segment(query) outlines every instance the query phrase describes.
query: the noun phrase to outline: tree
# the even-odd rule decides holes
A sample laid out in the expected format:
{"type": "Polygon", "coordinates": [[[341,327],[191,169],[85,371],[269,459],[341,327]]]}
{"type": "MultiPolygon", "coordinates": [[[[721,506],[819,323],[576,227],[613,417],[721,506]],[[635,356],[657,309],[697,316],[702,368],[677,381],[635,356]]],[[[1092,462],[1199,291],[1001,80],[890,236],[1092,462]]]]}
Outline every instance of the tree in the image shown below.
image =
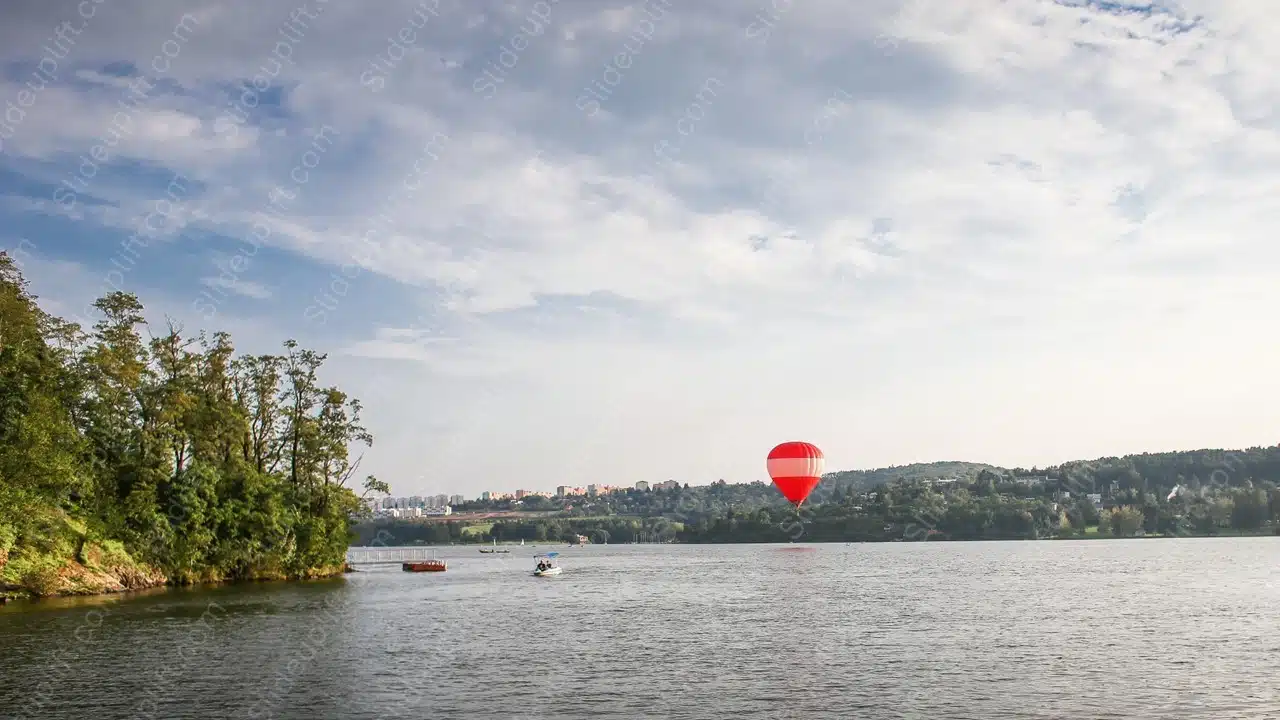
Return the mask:
{"type": "Polygon", "coordinates": [[[995,484],[998,477],[995,473],[987,469],[983,469],[979,474],[975,486],[975,493],[985,497],[995,494],[995,484]]]}
{"type": "Polygon", "coordinates": [[[390,495],[391,490],[389,484],[379,480],[373,475],[367,475],[362,485],[363,491],[359,499],[363,500],[367,498],[370,493],[378,493],[384,495],[390,495]]]}
{"type": "Polygon", "coordinates": [[[1080,523],[1082,527],[1097,525],[1100,520],[1100,513],[1092,501],[1087,498],[1082,498],[1077,501],[1076,506],[1080,519],[1080,523]]]}
{"type": "Polygon", "coordinates": [[[1062,511],[1059,516],[1058,521],[1058,533],[1059,537],[1072,537],[1075,533],[1072,523],[1067,514],[1066,511],[1062,511]]]}
{"type": "Polygon", "coordinates": [[[1113,514],[1111,511],[1101,512],[1099,519],[1097,528],[1098,534],[1104,536],[1113,534],[1112,520],[1113,514]]]}
{"type": "Polygon", "coordinates": [[[360,420],[361,404],[337,388],[321,386],[318,373],[325,356],[286,342],[286,356],[237,356],[226,333],[190,335],[170,320],[159,335],[150,335],[141,302],[131,293],[111,292],[94,303],[101,316],[89,332],[42,312],[10,257],[0,251],[0,588],[13,585],[41,593],[67,588],[76,566],[110,554],[112,565],[131,578],[161,574],[178,583],[206,579],[306,576],[340,571],[351,535],[351,519],[369,493],[389,493],[387,484],[367,475],[361,497],[346,486],[360,464],[349,448],[373,443],[360,420]]]}
{"type": "Polygon", "coordinates": [[[1144,517],[1141,511],[1131,506],[1117,507],[1111,513],[1110,524],[1113,534],[1117,537],[1131,537],[1136,534],[1138,530],[1142,528],[1144,517]]]}
{"type": "Polygon", "coordinates": [[[1212,518],[1215,527],[1224,527],[1228,526],[1234,513],[1235,503],[1233,498],[1228,496],[1214,499],[1209,505],[1209,513],[1212,518]]]}
{"type": "Polygon", "coordinates": [[[76,430],[72,408],[78,397],[78,379],[68,369],[75,358],[70,350],[79,329],[41,311],[10,255],[0,251],[0,568],[15,542],[44,519],[45,510],[73,503],[88,489],[89,476],[81,462],[86,443],[76,430]]]}

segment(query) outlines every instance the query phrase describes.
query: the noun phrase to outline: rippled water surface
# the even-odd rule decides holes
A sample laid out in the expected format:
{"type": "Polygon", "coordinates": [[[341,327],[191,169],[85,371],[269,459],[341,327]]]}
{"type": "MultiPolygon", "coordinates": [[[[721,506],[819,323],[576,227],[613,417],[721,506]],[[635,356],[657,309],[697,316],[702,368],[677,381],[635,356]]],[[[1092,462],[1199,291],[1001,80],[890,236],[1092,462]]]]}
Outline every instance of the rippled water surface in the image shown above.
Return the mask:
{"type": "Polygon", "coordinates": [[[471,548],[443,548],[450,569],[444,574],[406,574],[395,565],[374,567],[335,581],[171,591],[127,598],[13,604],[0,608],[0,717],[155,718],[273,717],[284,718],[833,718],[1081,719],[1280,718],[1280,539],[1256,539],[762,546],[600,546],[560,550],[565,573],[557,578],[531,578],[533,548],[486,556],[471,548]]]}

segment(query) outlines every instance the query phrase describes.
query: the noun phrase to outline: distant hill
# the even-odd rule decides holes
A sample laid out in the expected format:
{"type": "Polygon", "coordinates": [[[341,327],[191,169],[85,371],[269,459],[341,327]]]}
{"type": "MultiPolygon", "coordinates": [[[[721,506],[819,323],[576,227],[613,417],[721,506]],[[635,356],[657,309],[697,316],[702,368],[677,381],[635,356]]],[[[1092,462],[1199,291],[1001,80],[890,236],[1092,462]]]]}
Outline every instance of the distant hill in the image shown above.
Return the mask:
{"type": "Polygon", "coordinates": [[[854,470],[833,472],[824,476],[823,481],[814,495],[815,501],[822,502],[825,497],[836,489],[861,491],[900,480],[924,480],[953,478],[962,479],[973,479],[984,469],[1006,475],[1010,470],[988,464],[959,461],[937,461],[926,463],[919,463],[866,470],[854,470]]]}
{"type": "Polygon", "coordinates": [[[957,461],[944,461],[856,471],[840,471],[827,474],[812,497],[819,503],[837,489],[866,490],[883,483],[941,478],[973,479],[985,469],[1003,477],[1035,475],[1101,488],[1141,487],[1148,490],[1168,490],[1181,484],[1196,487],[1207,483],[1238,486],[1253,482],[1280,483],[1280,445],[1235,450],[1206,448],[1191,450],[1134,454],[1068,461],[1059,465],[1033,469],[1005,468],[988,464],[957,461]]]}
{"type": "MultiPolygon", "coordinates": [[[[1202,449],[1077,460],[1042,468],[1008,468],[985,463],[950,460],[861,470],[836,471],[826,474],[807,502],[811,505],[827,503],[853,492],[865,492],[880,486],[943,479],[957,479],[961,486],[971,485],[984,470],[994,475],[996,482],[1031,476],[1046,479],[1045,485],[1077,492],[1109,493],[1130,490],[1164,495],[1177,486],[1195,490],[1203,486],[1244,487],[1254,483],[1280,483],[1280,447],[1257,447],[1238,450],[1202,449]]],[[[560,510],[566,503],[574,506],[570,514],[581,517],[616,515],[648,517],[696,512],[723,514],[729,510],[748,511],[786,504],[772,483],[763,480],[732,484],[721,481],[707,485],[681,486],[678,490],[628,491],[598,497],[546,500],[537,497],[527,499],[528,504],[515,505],[510,500],[466,503],[455,510],[467,512],[489,512],[501,510],[560,510]]]]}
{"type": "MultiPolygon", "coordinates": [[[[1257,447],[1240,450],[1205,449],[1070,461],[1046,468],[1005,468],[985,463],[946,461],[827,473],[805,505],[815,516],[806,536],[811,541],[878,541],[917,539],[920,517],[938,526],[937,531],[952,539],[1025,539],[1064,536],[1109,522],[1124,522],[1106,532],[1124,538],[1139,532],[1172,536],[1213,535],[1221,532],[1280,533],[1280,447],[1257,447]],[[853,496],[879,488],[888,494],[875,498],[853,496]],[[934,480],[956,480],[925,491],[921,485],[934,480]]],[[[787,542],[794,530],[784,530],[797,514],[768,481],[730,484],[722,480],[708,485],[614,492],[596,497],[529,498],[518,507],[510,500],[468,504],[457,509],[467,513],[525,510],[504,518],[483,518],[475,529],[462,527],[478,521],[466,515],[435,523],[379,519],[356,527],[364,543],[387,532],[401,544],[557,539],[589,535],[595,543],[611,537],[617,542],[787,542]]]]}

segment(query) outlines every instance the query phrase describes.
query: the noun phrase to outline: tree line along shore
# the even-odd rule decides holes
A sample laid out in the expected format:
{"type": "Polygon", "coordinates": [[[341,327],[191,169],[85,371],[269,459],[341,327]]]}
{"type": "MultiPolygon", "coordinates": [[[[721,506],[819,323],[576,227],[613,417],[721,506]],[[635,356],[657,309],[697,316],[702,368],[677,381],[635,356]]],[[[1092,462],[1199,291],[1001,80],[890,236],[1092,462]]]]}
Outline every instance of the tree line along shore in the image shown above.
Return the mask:
{"type": "MultiPolygon", "coordinates": [[[[277,355],[238,355],[227,333],[189,335],[171,322],[158,331],[144,322],[142,305],[132,293],[112,292],[94,303],[101,318],[89,329],[51,315],[38,305],[13,258],[0,251],[0,597],[94,594],[146,588],[164,584],[321,577],[343,572],[353,519],[364,505],[351,487],[358,464],[348,450],[373,440],[360,421],[360,402],[319,379],[325,356],[287,341],[277,355]]],[[[362,492],[385,492],[386,485],[371,476],[358,481],[362,492]]]]}
{"type": "Polygon", "coordinates": [[[1280,447],[1260,447],[1243,450],[1204,450],[1144,454],[1076,461],[1045,469],[1001,468],[979,463],[943,462],[828,474],[799,512],[784,502],[772,486],[764,482],[621,491],[593,497],[546,498],[534,496],[517,501],[471,502],[456,508],[463,513],[521,510],[541,516],[481,521],[453,520],[368,520],[356,526],[357,542],[365,545],[377,538],[388,544],[450,544],[504,542],[569,542],[581,535],[596,543],[661,542],[701,543],[860,542],[1277,535],[1280,531],[1280,447]]]}

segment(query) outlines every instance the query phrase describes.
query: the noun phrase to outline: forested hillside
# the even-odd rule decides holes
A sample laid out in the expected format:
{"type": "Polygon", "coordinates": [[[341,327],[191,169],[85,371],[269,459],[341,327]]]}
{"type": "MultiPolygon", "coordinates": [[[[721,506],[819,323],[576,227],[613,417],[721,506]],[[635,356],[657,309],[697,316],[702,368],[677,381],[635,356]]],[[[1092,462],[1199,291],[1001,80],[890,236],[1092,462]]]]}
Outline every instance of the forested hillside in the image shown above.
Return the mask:
{"type": "Polygon", "coordinates": [[[1143,454],[1072,462],[1043,469],[1001,468],[979,463],[942,462],[828,474],[800,512],[789,506],[774,487],[764,482],[621,491],[593,497],[543,498],[468,504],[462,510],[519,510],[549,513],[543,516],[474,523],[456,519],[450,522],[376,521],[359,526],[360,541],[368,542],[380,532],[384,543],[445,543],[503,541],[565,541],[582,534],[597,542],[710,542],[877,541],[940,539],[1031,539],[1049,537],[1130,537],[1136,535],[1186,536],[1280,533],[1280,447],[1261,447],[1238,451],[1212,450],[1143,454]]]}
{"type": "Polygon", "coordinates": [[[1008,472],[1001,468],[982,463],[954,461],[940,461],[864,470],[836,471],[827,475],[811,497],[817,502],[826,502],[838,491],[862,491],[884,484],[902,481],[942,479],[950,478],[967,479],[975,478],[982,470],[995,470],[1008,472]]]}
{"type": "MultiPolygon", "coordinates": [[[[0,594],[95,593],[173,582],[315,576],[340,572],[350,535],[349,518],[361,503],[348,485],[356,468],[347,447],[373,441],[360,423],[360,402],[319,380],[325,356],[286,341],[282,355],[237,356],[228,334],[191,334],[173,325],[157,329],[144,323],[143,307],[134,295],[117,291],[95,302],[102,318],[91,328],[81,328],[42,311],[10,256],[0,251],[0,594]]],[[[364,481],[366,491],[386,488],[371,476],[364,481]]]]}

